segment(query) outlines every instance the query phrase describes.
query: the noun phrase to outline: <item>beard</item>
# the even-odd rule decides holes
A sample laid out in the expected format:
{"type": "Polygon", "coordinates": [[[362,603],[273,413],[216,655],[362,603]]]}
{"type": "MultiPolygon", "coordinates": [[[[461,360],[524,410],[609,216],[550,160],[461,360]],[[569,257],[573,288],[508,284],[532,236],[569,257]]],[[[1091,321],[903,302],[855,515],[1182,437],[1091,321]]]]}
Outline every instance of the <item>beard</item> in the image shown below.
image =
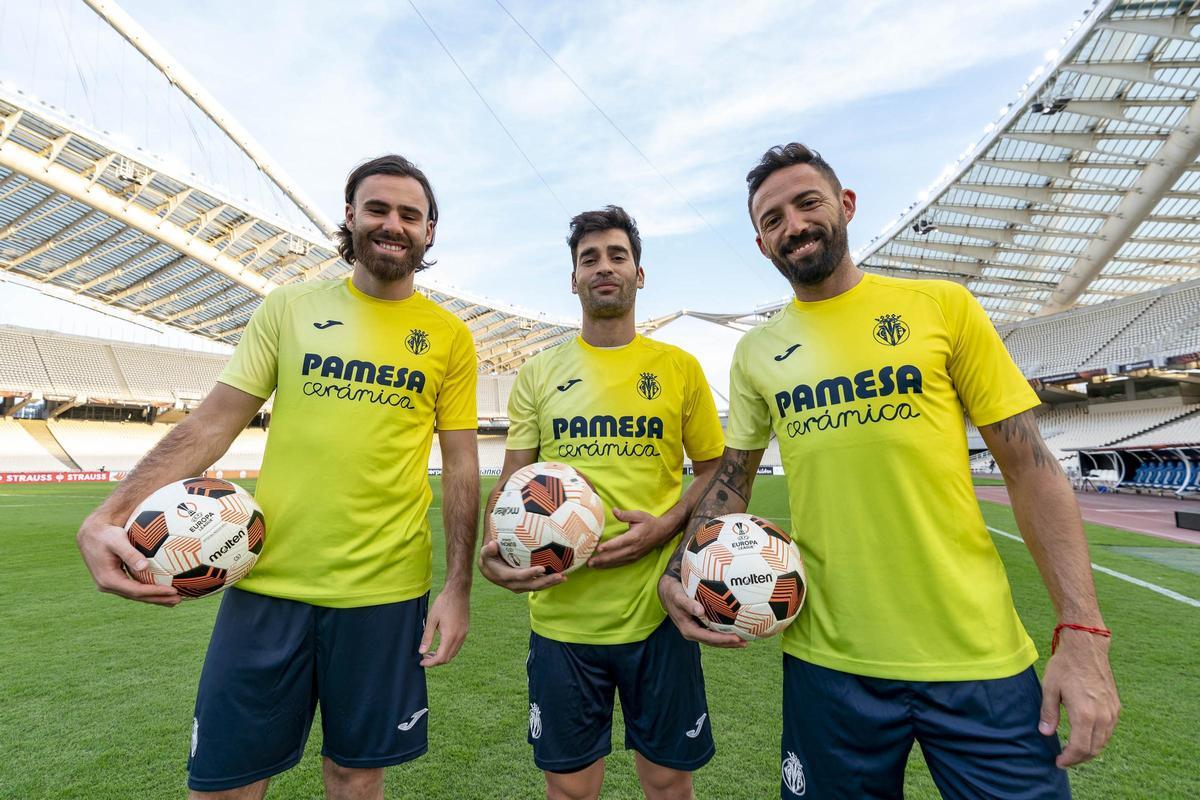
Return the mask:
{"type": "Polygon", "coordinates": [[[803,234],[790,237],[781,244],[779,252],[771,255],[771,260],[779,272],[793,285],[814,285],[820,283],[833,274],[848,252],[847,222],[844,213],[840,213],[838,222],[834,226],[832,232],[827,234],[823,229],[815,228],[803,234]],[[797,260],[792,260],[785,253],[794,248],[803,245],[811,241],[818,241],[817,248],[810,254],[797,260]]]}
{"type": "Polygon", "coordinates": [[[590,287],[580,286],[578,291],[584,315],[596,319],[610,319],[625,316],[634,307],[636,298],[636,284],[621,282],[619,291],[615,294],[605,297],[593,296],[590,287]]]}
{"type": "Polygon", "coordinates": [[[352,241],[356,262],[362,265],[371,275],[379,280],[390,282],[404,279],[421,268],[426,248],[423,241],[414,241],[403,233],[393,236],[373,235],[355,229],[352,233],[352,241]],[[381,254],[372,246],[372,240],[398,244],[406,247],[406,252],[402,255],[381,254]]]}

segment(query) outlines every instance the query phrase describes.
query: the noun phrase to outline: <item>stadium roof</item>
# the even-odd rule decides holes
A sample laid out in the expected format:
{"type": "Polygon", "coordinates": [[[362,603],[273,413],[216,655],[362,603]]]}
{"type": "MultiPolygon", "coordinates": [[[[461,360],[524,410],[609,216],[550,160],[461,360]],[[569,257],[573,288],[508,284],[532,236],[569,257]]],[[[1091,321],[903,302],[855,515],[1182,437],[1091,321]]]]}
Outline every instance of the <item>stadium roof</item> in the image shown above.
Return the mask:
{"type": "MultiPolygon", "coordinates": [[[[268,212],[246,198],[236,198],[183,167],[92,128],[77,117],[0,81],[0,270],[215,341],[235,344],[262,296],[278,286],[315,278],[335,278],[351,272],[329,237],[335,229],[253,139],[150,35],[110,0],[85,0],[90,7],[206,116],[293,205],[290,214],[268,212]]],[[[418,278],[417,290],[466,321],[475,337],[482,372],[512,371],[534,353],[578,334],[578,322],[500,304],[418,278]]],[[[646,333],[661,324],[651,321],[639,326],[646,333]]]]}
{"type": "MultiPolygon", "coordinates": [[[[99,132],[87,131],[78,121],[14,90],[0,87],[0,268],[38,283],[47,284],[200,336],[234,344],[262,296],[275,287],[302,280],[343,276],[350,270],[326,236],[254,210],[191,176],[179,176],[146,152],[127,152],[99,132]]],[[[508,307],[418,280],[418,290],[464,319],[475,334],[482,371],[514,370],[529,354],[577,334],[577,324],[508,307]]]]}
{"type": "MultiPolygon", "coordinates": [[[[1097,2],[974,147],[946,169],[925,197],[855,256],[865,269],[897,275],[942,277],[965,283],[1000,324],[1148,291],[1200,275],[1200,0],[1097,2]]],[[[207,179],[98,130],[13,86],[0,83],[0,268],[23,278],[220,342],[235,343],[262,295],[281,284],[348,274],[329,237],[332,226],[250,137],[165,51],[109,0],[84,1],[214,123],[295,206],[278,213],[212,185],[207,179]]],[[[417,278],[420,291],[466,320],[476,338],[482,372],[510,372],[539,350],[577,335],[577,322],[518,309],[417,278]]],[[[680,312],[638,325],[646,334],[683,314],[741,328],[779,309],[779,301],[745,314],[680,312]]]]}
{"type": "MultiPolygon", "coordinates": [[[[1097,3],[989,127],[984,138],[946,169],[926,195],[854,257],[866,270],[909,277],[939,277],[966,284],[999,324],[1098,303],[1200,277],[1200,21],[1200,1],[1184,0],[1097,3]]],[[[748,314],[702,315],[711,321],[741,327],[773,313],[787,300],[765,305],[748,314]]]]}

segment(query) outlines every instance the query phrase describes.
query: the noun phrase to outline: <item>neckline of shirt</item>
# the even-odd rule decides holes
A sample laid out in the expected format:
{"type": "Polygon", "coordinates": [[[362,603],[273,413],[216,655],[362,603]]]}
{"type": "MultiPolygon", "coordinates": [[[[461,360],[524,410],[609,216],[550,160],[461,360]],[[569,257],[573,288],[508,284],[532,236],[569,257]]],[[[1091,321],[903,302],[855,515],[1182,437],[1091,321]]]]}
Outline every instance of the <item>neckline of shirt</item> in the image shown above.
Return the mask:
{"type": "Polygon", "coordinates": [[[794,312],[803,313],[830,308],[852,300],[869,284],[874,283],[876,277],[871,273],[864,272],[861,279],[857,284],[846,291],[832,297],[821,300],[811,301],[802,301],[794,297],[788,307],[794,312]]]}
{"type": "Polygon", "coordinates": [[[351,277],[347,276],[343,281],[343,285],[352,298],[383,307],[390,308],[397,308],[413,301],[419,294],[415,289],[409,297],[398,300],[391,300],[374,297],[363,292],[354,285],[351,277]]]}
{"type": "Polygon", "coordinates": [[[582,349],[589,352],[604,353],[608,353],[625,351],[641,343],[644,338],[639,334],[635,334],[634,338],[628,343],[624,345],[605,347],[592,345],[585,341],[581,335],[577,335],[575,340],[582,349]]]}

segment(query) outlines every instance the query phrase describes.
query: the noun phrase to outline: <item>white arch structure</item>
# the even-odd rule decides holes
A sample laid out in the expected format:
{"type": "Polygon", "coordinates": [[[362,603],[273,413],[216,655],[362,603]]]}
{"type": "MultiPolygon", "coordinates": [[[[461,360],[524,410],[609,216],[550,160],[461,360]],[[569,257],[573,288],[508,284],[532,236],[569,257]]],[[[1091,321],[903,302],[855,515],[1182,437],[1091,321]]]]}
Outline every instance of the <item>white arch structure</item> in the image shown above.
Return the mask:
{"type": "MultiPolygon", "coordinates": [[[[946,278],[967,285],[999,325],[1106,301],[1200,277],[1200,21],[1200,4],[1193,0],[1103,0],[1093,6],[978,142],[947,168],[926,194],[854,256],[858,264],[871,271],[904,276],[946,278]]],[[[785,301],[766,304],[749,313],[704,315],[709,320],[741,327],[774,313],[785,301]]]]}

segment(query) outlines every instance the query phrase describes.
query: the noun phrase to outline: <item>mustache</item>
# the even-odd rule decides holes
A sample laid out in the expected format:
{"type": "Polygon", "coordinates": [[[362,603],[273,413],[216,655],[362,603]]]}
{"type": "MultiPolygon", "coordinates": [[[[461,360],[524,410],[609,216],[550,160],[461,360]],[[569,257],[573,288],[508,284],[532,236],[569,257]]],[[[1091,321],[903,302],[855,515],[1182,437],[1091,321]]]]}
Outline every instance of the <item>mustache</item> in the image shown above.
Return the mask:
{"type": "Polygon", "coordinates": [[[396,244],[411,248],[411,241],[409,237],[402,235],[398,237],[386,236],[378,236],[372,237],[372,241],[383,243],[396,244]]]}
{"type": "Polygon", "coordinates": [[[825,232],[817,227],[808,231],[790,237],[783,243],[782,252],[786,254],[811,242],[823,240],[827,238],[825,232]]]}

